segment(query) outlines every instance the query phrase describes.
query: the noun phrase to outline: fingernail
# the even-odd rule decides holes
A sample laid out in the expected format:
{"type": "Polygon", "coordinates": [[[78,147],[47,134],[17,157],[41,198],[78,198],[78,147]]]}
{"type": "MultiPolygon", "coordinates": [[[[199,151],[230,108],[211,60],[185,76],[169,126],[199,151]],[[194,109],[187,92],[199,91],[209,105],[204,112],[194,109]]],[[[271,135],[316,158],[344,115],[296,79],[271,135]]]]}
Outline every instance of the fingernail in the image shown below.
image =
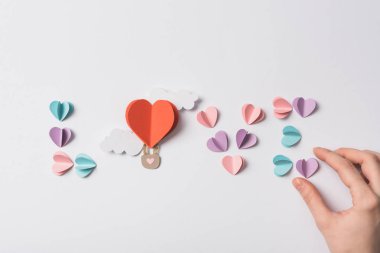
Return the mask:
{"type": "Polygon", "coordinates": [[[302,180],[298,178],[296,178],[293,182],[294,185],[297,190],[300,191],[302,190],[303,184],[302,180]]]}

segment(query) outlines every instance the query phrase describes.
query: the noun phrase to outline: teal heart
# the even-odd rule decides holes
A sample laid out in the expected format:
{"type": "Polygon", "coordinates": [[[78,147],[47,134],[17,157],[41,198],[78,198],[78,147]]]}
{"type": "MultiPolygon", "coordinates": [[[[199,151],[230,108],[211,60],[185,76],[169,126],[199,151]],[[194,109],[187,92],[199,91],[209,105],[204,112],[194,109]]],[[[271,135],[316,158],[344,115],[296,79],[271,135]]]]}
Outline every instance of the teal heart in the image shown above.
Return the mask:
{"type": "Polygon", "coordinates": [[[291,170],[293,166],[293,162],[287,157],[282,155],[278,155],[273,158],[273,162],[275,166],[274,171],[274,173],[275,175],[280,177],[285,175],[291,170]]]}
{"type": "Polygon", "coordinates": [[[54,101],[50,103],[50,110],[51,112],[54,116],[56,118],[60,121],[62,121],[66,118],[73,112],[74,108],[72,104],[73,103],[67,102],[54,101]]]}
{"type": "Polygon", "coordinates": [[[83,178],[89,176],[96,167],[97,166],[93,159],[87,155],[85,154],[78,154],[75,159],[76,167],[75,167],[77,175],[83,178]]]}
{"type": "Polygon", "coordinates": [[[289,126],[284,127],[283,132],[282,145],[288,148],[289,148],[295,145],[300,141],[302,137],[299,131],[299,130],[294,127],[289,125],[289,126]]]}

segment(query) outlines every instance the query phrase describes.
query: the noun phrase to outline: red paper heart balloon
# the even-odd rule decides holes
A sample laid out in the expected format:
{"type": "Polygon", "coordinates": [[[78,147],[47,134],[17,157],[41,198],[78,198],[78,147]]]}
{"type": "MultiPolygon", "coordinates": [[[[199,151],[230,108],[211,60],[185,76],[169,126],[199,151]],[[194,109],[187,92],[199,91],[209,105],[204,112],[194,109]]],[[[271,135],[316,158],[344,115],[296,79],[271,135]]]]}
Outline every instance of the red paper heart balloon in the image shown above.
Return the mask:
{"type": "Polygon", "coordinates": [[[177,123],[178,119],[178,110],[173,104],[168,101],[164,100],[160,100],[156,101],[153,105],[145,99],[139,99],[131,102],[128,106],[126,110],[126,119],[127,123],[131,129],[148,147],[153,148],[157,144],[167,135],[174,129],[177,123]]]}

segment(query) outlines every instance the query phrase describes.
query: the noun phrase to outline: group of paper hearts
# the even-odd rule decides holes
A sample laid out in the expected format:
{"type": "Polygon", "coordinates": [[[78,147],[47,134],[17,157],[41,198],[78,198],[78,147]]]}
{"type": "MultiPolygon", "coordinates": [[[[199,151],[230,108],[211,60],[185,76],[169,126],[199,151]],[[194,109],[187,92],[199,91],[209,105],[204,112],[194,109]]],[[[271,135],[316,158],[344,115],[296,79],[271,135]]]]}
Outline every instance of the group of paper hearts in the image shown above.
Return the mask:
{"type": "MultiPolygon", "coordinates": [[[[61,151],[57,151],[53,156],[52,172],[59,176],[63,175],[71,169],[74,165],[74,164],[70,157],[65,153],[61,151]]],[[[96,167],[96,164],[92,158],[85,154],[78,154],[75,159],[76,167],[75,167],[77,175],[83,178],[89,176],[96,167]]],[[[65,128],[54,127],[49,130],[49,135],[54,144],[61,148],[68,144],[73,138],[73,133],[71,129],[65,128]]],[[[53,115],[57,120],[62,121],[66,119],[73,113],[74,107],[71,102],[63,101],[65,102],[58,101],[54,101],[50,103],[50,110],[53,115]]]]}
{"type": "MultiPolygon", "coordinates": [[[[282,97],[275,97],[273,100],[273,113],[276,118],[281,119],[287,118],[294,109],[303,118],[310,116],[317,108],[317,102],[313,99],[305,99],[302,97],[298,97],[293,100],[292,104],[282,97]]],[[[265,119],[265,113],[263,109],[252,104],[244,104],[242,107],[242,116],[244,121],[249,125],[259,123],[265,119]]],[[[228,134],[224,131],[218,131],[215,135],[207,140],[207,148],[214,152],[226,152],[228,149],[228,134]]],[[[218,108],[211,106],[197,113],[197,121],[202,125],[208,128],[214,128],[218,121],[218,108]]],[[[239,129],[236,134],[236,142],[238,149],[247,149],[256,145],[258,140],[257,136],[244,129],[239,129]]],[[[299,143],[302,137],[298,129],[291,125],[283,127],[283,137],[281,141],[284,147],[290,148],[299,143]]],[[[227,155],[222,158],[222,165],[230,174],[235,175],[244,167],[244,158],[239,155],[231,156],[227,155]]],[[[296,166],[298,171],[305,177],[311,177],[318,169],[318,163],[316,159],[311,158],[306,161],[302,159],[298,161],[296,166]]],[[[273,161],[276,166],[274,172],[278,176],[283,176],[290,171],[294,164],[288,158],[279,154],[273,161]]]]}

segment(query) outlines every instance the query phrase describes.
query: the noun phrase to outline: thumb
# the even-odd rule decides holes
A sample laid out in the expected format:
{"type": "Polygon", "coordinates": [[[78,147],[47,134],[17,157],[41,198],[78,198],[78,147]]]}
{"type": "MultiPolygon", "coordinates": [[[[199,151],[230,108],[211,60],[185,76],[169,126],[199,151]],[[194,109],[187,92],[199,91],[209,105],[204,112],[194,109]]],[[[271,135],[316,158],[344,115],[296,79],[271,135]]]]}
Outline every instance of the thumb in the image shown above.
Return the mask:
{"type": "Polygon", "coordinates": [[[328,224],[332,216],[332,212],[326,205],[319,192],[313,184],[306,180],[302,178],[296,178],[292,181],[294,186],[300,193],[303,199],[307,205],[311,212],[317,225],[320,228],[328,224]]]}

